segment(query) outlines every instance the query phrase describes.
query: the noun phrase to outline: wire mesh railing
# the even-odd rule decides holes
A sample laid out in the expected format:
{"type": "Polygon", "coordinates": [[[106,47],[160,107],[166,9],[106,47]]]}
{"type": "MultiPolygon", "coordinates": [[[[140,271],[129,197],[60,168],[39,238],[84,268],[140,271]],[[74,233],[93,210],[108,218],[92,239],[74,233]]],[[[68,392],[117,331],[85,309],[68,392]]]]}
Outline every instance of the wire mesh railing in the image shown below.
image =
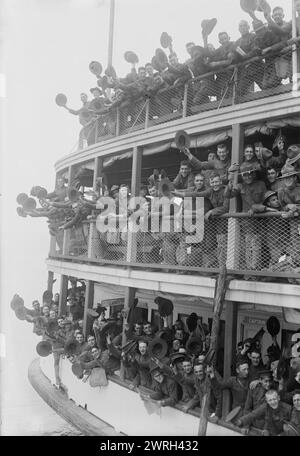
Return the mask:
{"type": "MultiPolygon", "coordinates": [[[[211,218],[207,221],[192,219],[193,230],[183,228],[180,232],[173,223],[170,232],[163,232],[161,228],[155,231],[140,231],[132,233],[129,228],[124,226],[113,231],[99,232],[95,219],[85,222],[82,226],[68,230],[67,243],[63,253],[67,257],[76,257],[101,263],[121,264],[126,266],[152,268],[165,270],[166,266],[187,273],[214,273],[226,264],[228,270],[247,279],[251,279],[259,277],[279,277],[290,278],[289,283],[300,283],[300,217],[286,218],[286,213],[277,212],[251,216],[241,213],[225,215],[211,218]]],[[[60,254],[52,250],[49,254],[54,257],[60,254]]]]}
{"type": "Polygon", "coordinates": [[[228,65],[196,77],[191,77],[186,83],[177,83],[165,88],[162,77],[161,83],[150,88],[143,93],[138,91],[122,95],[120,102],[114,103],[102,114],[95,117],[86,125],[82,129],[79,136],[79,149],[121,135],[148,128],[148,127],[204,112],[242,103],[298,90],[298,85],[293,82],[299,74],[299,69],[295,72],[292,63],[292,52],[299,53],[300,36],[283,49],[283,43],[262,50],[260,55],[233,65],[228,65]]]}

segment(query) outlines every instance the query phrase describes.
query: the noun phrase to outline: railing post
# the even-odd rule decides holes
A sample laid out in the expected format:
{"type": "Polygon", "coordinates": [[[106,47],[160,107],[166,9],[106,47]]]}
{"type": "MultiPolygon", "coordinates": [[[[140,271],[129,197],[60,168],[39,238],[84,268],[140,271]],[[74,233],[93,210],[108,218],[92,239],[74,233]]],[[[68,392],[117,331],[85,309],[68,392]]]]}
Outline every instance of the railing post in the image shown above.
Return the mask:
{"type": "Polygon", "coordinates": [[[61,276],[60,288],[59,307],[59,315],[65,315],[66,313],[67,305],[68,285],[68,276],[64,275],[61,276]]]}
{"type": "MultiPolygon", "coordinates": [[[[66,229],[68,230],[64,230],[63,243],[62,255],[69,255],[70,237],[71,229],[66,229]]],[[[74,177],[75,169],[73,166],[69,166],[68,173],[68,187],[71,187],[74,177]]]]}
{"type": "Polygon", "coordinates": [[[149,97],[146,101],[145,114],[145,129],[147,129],[149,125],[149,120],[150,104],[150,100],[149,97]]]}
{"type": "Polygon", "coordinates": [[[56,237],[51,235],[50,238],[50,245],[49,256],[54,256],[56,253],[56,237]]]}
{"type": "MultiPolygon", "coordinates": [[[[94,240],[97,236],[96,222],[91,221],[90,225],[88,243],[88,258],[95,258],[94,241],[94,240]]],[[[93,191],[97,191],[97,178],[101,175],[103,167],[103,159],[99,157],[96,157],[94,163],[93,187],[93,191]]]]}
{"type": "Polygon", "coordinates": [[[116,136],[119,136],[120,134],[120,110],[118,106],[116,109],[116,136]]]}
{"type": "Polygon", "coordinates": [[[86,283],[85,303],[84,308],[83,328],[83,332],[86,339],[90,333],[91,327],[91,325],[87,323],[91,323],[91,319],[88,319],[88,315],[87,310],[93,308],[94,298],[94,282],[89,280],[86,283]]]}
{"type": "MultiPolygon", "coordinates": [[[[135,146],[133,149],[132,170],[131,185],[131,197],[139,196],[141,181],[141,174],[142,162],[143,148],[135,146]]],[[[133,233],[130,229],[130,225],[128,222],[127,227],[128,231],[127,242],[127,248],[126,261],[129,263],[136,261],[137,255],[137,233],[133,233]]]]}
{"type": "Polygon", "coordinates": [[[237,93],[238,75],[238,67],[235,67],[234,71],[233,88],[232,101],[232,105],[235,105],[237,100],[237,93]]]}
{"type": "Polygon", "coordinates": [[[97,117],[95,123],[95,132],[94,143],[96,144],[98,140],[98,136],[99,124],[99,117],[97,117]]]}
{"type": "Polygon", "coordinates": [[[184,90],[183,107],[183,116],[181,117],[185,118],[187,115],[188,96],[188,84],[187,82],[184,86],[184,90]]]}
{"type": "MultiPolygon", "coordinates": [[[[300,78],[299,75],[300,69],[298,63],[298,48],[296,44],[295,43],[292,47],[292,62],[293,84],[293,88],[296,88],[297,92],[298,90],[298,82],[300,78]]],[[[292,38],[296,38],[297,36],[297,28],[296,7],[296,1],[292,0],[292,38]]]]}
{"type": "MultiPolygon", "coordinates": [[[[238,219],[230,218],[228,221],[228,230],[227,253],[227,260],[226,265],[228,270],[236,269],[238,267],[240,243],[240,234],[239,223],[238,219]]],[[[231,163],[240,163],[240,155],[243,149],[244,137],[244,131],[240,124],[236,124],[232,126],[232,150],[231,163]]],[[[237,212],[238,208],[237,199],[231,199],[229,212],[237,212]]],[[[238,175],[236,172],[233,177],[233,182],[237,184],[238,175]]]]}
{"type": "MultiPolygon", "coordinates": [[[[225,331],[224,362],[224,367],[223,378],[227,379],[232,375],[231,371],[231,367],[233,363],[233,355],[235,352],[237,340],[237,322],[238,304],[230,301],[226,301],[225,318],[226,323],[225,326],[225,331]]],[[[222,415],[223,419],[228,413],[230,409],[230,392],[224,389],[223,394],[222,415]]]]}

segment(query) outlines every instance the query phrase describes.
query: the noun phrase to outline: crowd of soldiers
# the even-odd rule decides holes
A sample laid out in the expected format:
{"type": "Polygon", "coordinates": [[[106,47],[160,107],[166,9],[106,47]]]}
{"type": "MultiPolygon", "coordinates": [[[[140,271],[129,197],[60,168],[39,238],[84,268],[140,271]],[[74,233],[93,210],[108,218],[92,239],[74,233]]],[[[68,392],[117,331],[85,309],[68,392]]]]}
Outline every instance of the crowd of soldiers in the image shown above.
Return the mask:
{"type": "MultiPolygon", "coordinates": [[[[145,203],[137,209],[149,229],[137,235],[137,262],[142,263],[217,268],[225,264],[227,258],[228,216],[231,198],[240,199],[243,218],[239,219],[241,251],[239,269],[250,272],[245,279],[254,279],[251,271],[297,271],[300,266],[300,238],[298,228],[300,204],[300,144],[288,144],[287,138],[279,131],[271,151],[260,142],[245,145],[242,162],[238,165],[231,163],[230,153],[226,144],[219,144],[214,152],[210,152],[207,161],[198,160],[187,147],[183,150],[187,159],[180,162],[178,175],[170,180],[164,170],[155,170],[141,187],[139,196],[144,198],[145,203]],[[186,229],[176,233],[176,221],[190,212],[194,218],[199,211],[196,204],[199,197],[204,198],[204,214],[197,223],[204,223],[204,236],[187,244],[186,229]],[[154,233],[152,223],[155,213],[159,215],[160,224],[167,202],[174,221],[168,232],[162,232],[161,224],[154,233]],[[185,203],[189,197],[190,207],[185,203]]],[[[108,186],[105,173],[97,181],[95,190],[84,192],[79,180],[74,179],[68,187],[64,178],[58,177],[56,191],[49,193],[42,187],[33,187],[30,194],[39,199],[42,207],[37,209],[35,199],[21,193],[16,200],[24,206],[16,208],[20,216],[47,217],[51,234],[56,237],[56,242],[62,252],[64,230],[72,228],[68,255],[83,255],[87,253],[89,230],[89,219],[99,217],[107,206],[100,201],[103,196],[110,196],[114,204],[112,212],[102,217],[116,220],[114,232],[107,231],[95,234],[92,249],[94,258],[123,260],[130,226],[126,223],[135,210],[129,209],[130,189],[126,184],[108,186]]]]}
{"type": "MultiPolygon", "coordinates": [[[[126,60],[132,63],[132,70],[125,78],[118,78],[113,67],[108,67],[103,77],[95,71],[98,85],[90,90],[94,97],[90,102],[86,93],[81,94],[82,107],[77,110],[67,108],[71,114],[77,115],[84,128],[82,133],[89,144],[95,143],[95,119],[98,118],[98,136],[102,136],[115,134],[116,126],[116,106],[120,107],[125,126],[132,127],[143,114],[143,104],[148,99],[152,99],[148,118],[151,120],[183,109],[183,98],[184,86],[188,81],[187,112],[194,106],[209,103],[215,100],[222,102],[224,98],[232,96],[234,84],[237,99],[254,90],[255,83],[257,90],[265,90],[279,86],[286,80],[292,81],[292,68],[291,51],[281,55],[279,51],[286,47],[292,35],[292,22],[286,22],[283,8],[279,6],[273,9],[272,14],[265,12],[266,24],[258,19],[253,19],[252,30],[246,20],[240,21],[238,28],[240,36],[236,41],[232,41],[228,33],[224,31],[217,33],[220,45],[217,49],[207,42],[208,34],[215,25],[217,20],[206,21],[210,30],[203,30],[203,47],[192,42],[188,42],[185,47],[189,58],[181,64],[172,46],[172,39],[164,32],[170,52],[169,57],[160,47],[151,61],[136,69],[138,58],[135,53],[128,50],[126,60]],[[261,57],[254,61],[253,57],[261,57]]],[[[296,0],[297,26],[299,33],[300,0],[296,0]]]]}
{"type": "Polygon", "coordinates": [[[173,302],[158,295],[154,301],[158,306],[160,317],[159,329],[149,322],[137,319],[133,313],[139,302],[136,297],[129,312],[120,309],[108,317],[106,308],[99,304],[93,309],[88,309],[89,331],[84,337],[83,319],[84,281],[78,288],[76,279],[71,279],[72,287],[68,292],[66,315],[58,313],[59,294],[44,292],[42,308],[37,300],[33,301],[31,309],[25,308],[23,300],[16,294],[11,304],[18,318],[33,323],[33,331],[43,339],[36,347],[40,357],[53,354],[56,386],[64,390],[59,369],[61,356],[70,360],[73,374],[80,380],[89,383],[91,387],[102,387],[108,384],[107,376],[119,375],[128,388],[139,393],[143,400],[155,403],[157,407],[176,406],[185,413],[191,410],[200,414],[204,395],[210,390],[209,413],[212,420],[222,418],[222,401],[224,389],[231,392],[231,411],[225,420],[236,426],[243,428],[243,432],[253,431],[262,435],[300,435],[300,359],[283,354],[276,340],[280,325],[276,317],[270,317],[265,326],[252,338],[239,342],[231,366],[232,376],[223,380],[224,358],[223,349],[219,348],[216,353],[211,347],[211,333],[208,325],[195,313],[190,314],[184,322],[179,319],[172,323],[173,302]],[[272,337],[272,342],[267,351],[267,362],[263,363],[261,345],[262,335],[268,331],[272,337]],[[123,329],[124,316],[127,322],[123,329]]]}

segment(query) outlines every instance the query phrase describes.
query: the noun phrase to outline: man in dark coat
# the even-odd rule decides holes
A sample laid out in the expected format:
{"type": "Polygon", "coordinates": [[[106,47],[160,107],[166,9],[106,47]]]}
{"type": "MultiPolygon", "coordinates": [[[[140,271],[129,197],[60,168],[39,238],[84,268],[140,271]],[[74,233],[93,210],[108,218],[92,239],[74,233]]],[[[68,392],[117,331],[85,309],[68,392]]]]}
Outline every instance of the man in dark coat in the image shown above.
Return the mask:
{"type": "Polygon", "coordinates": [[[247,426],[253,423],[254,420],[259,419],[264,421],[263,435],[270,436],[268,435],[274,436],[283,434],[284,428],[284,422],[290,420],[291,416],[291,406],[281,401],[278,394],[276,390],[270,389],[265,393],[266,404],[263,404],[252,412],[244,416],[239,418],[236,423],[239,426],[247,426]]]}
{"type": "Polygon", "coordinates": [[[157,365],[151,369],[151,373],[153,378],[152,389],[155,391],[150,396],[151,399],[156,401],[161,407],[168,406],[174,406],[178,401],[178,388],[177,384],[175,380],[166,376],[161,369],[157,365]]]}
{"type": "MultiPolygon", "coordinates": [[[[256,387],[252,389],[249,389],[245,405],[244,411],[244,415],[246,415],[257,409],[257,408],[266,403],[265,396],[266,392],[270,390],[272,386],[272,375],[271,371],[261,371],[259,375],[259,383],[257,383],[256,387]]],[[[253,426],[259,429],[263,429],[264,425],[264,421],[261,419],[255,419],[253,422],[253,426]]]]}

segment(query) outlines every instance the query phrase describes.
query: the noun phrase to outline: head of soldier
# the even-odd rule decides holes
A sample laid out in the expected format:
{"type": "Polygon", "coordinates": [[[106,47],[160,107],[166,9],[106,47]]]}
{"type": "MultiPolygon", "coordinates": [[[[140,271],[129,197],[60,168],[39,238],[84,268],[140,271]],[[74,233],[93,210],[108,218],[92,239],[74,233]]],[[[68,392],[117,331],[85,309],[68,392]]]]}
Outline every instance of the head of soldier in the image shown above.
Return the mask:
{"type": "Polygon", "coordinates": [[[91,348],[94,348],[96,345],[96,341],[94,336],[90,335],[87,340],[88,344],[91,348]]]}
{"type": "Polygon", "coordinates": [[[265,372],[267,373],[261,373],[260,376],[260,382],[262,387],[267,391],[271,389],[272,383],[272,374],[269,372],[265,372]]]}
{"type": "Polygon", "coordinates": [[[251,363],[254,367],[258,367],[261,361],[261,355],[258,351],[252,350],[250,354],[250,357],[251,363]]]}
{"type": "Polygon", "coordinates": [[[268,168],[267,171],[267,179],[269,183],[274,183],[276,180],[278,175],[277,171],[273,168],[268,168]]]}
{"type": "Polygon", "coordinates": [[[284,22],[284,11],[282,7],[276,7],[273,9],[272,16],[272,17],[274,21],[278,26],[282,26],[284,22]]]}
{"type": "Polygon", "coordinates": [[[194,184],[197,190],[199,190],[203,188],[204,190],[204,176],[200,174],[197,174],[194,179],[194,184]]]}
{"type": "Polygon", "coordinates": [[[239,31],[242,37],[246,35],[250,32],[250,27],[249,23],[245,20],[241,20],[243,21],[240,21],[239,26],[239,31]]]}
{"type": "Polygon", "coordinates": [[[45,305],[42,307],[42,312],[43,316],[48,317],[49,317],[50,311],[49,306],[45,305]]]}
{"type": "Polygon", "coordinates": [[[300,390],[294,390],[293,392],[292,401],[293,399],[293,404],[294,408],[298,411],[300,411],[300,390]]]}
{"type": "Polygon", "coordinates": [[[180,172],[181,176],[185,178],[186,177],[190,174],[191,170],[191,166],[188,161],[182,161],[180,165],[180,172]]]}
{"type": "Polygon", "coordinates": [[[253,146],[248,144],[248,145],[245,146],[244,151],[244,155],[245,161],[250,161],[254,158],[255,154],[253,146]]]}
{"type": "Polygon", "coordinates": [[[137,322],[136,324],[135,322],[134,328],[135,334],[139,336],[141,336],[143,331],[143,324],[139,322],[137,322]]]}
{"type": "Polygon", "coordinates": [[[215,152],[210,152],[208,155],[208,161],[211,161],[216,160],[217,157],[215,152]]]}
{"type": "Polygon", "coordinates": [[[148,335],[148,336],[152,335],[152,328],[151,323],[147,322],[143,325],[143,330],[144,334],[148,335]]]}
{"type": "Polygon", "coordinates": [[[276,209],[278,210],[280,207],[280,202],[279,202],[277,193],[275,193],[268,198],[265,203],[266,206],[271,208],[276,209]]]}
{"type": "Polygon", "coordinates": [[[268,405],[274,410],[278,408],[279,404],[279,396],[276,390],[271,389],[267,391],[265,395],[265,399],[268,405]]]}
{"type": "Polygon", "coordinates": [[[93,347],[91,350],[91,354],[93,358],[93,359],[97,359],[100,354],[100,350],[96,347],[93,347]]]}
{"type": "Polygon", "coordinates": [[[80,96],[80,98],[83,104],[87,103],[88,99],[88,97],[86,93],[81,93],[80,96]]]}
{"type": "Polygon", "coordinates": [[[138,346],[139,351],[142,356],[146,355],[148,346],[147,347],[147,343],[143,341],[139,341],[138,346]]]}
{"type": "Polygon", "coordinates": [[[204,379],[205,375],[205,372],[203,364],[199,363],[194,365],[194,371],[195,377],[201,380],[204,379]]]}
{"type": "Polygon", "coordinates": [[[220,46],[225,46],[230,40],[230,38],[227,32],[220,32],[218,35],[219,43],[222,45],[220,46]]]}
{"type": "Polygon", "coordinates": [[[219,144],[217,148],[217,155],[219,160],[225,162],[227,160],[228,156],[229,153],[226,145],[224,144],[219,144]]]}
{"type": "Polygon", "coordinates": [[[176,329],[175,334],[175,338],[181,341],[182,341],[184,337],[184,333],[183,329],[176,329]]]}
{"type": "Polygon", "coordinates": [[[236,370],[238,378],[244,379],[248,378],[249,374],[249,364],[246,362],[242,362],[238,364],[237,365],[236,370]]]}
{"type": "Polygon", "coordinates": [[[146,68],[144,67],[139,67],[138,70],[138,78],[141,80],[145,80],[147,75],[146,72],[146,68]]]}
{"type": "Polygon", "coordinates": [[[149,77],[153,77],[154,71],[152,66],[151,63],[147,63],[145,66],[145,68],[146,72],[149,77]]]}
{"type": "Polygon", "coordinates": [[[164,376],[161,370],[157,369],[153,372],[153,378],[156,382],[161,383],[162,383],[164,379],[164,376]]]}
{"type": "Polygon", "coordinates": [[[77,332],[76,339],[76,340],[80,345],[84,343],[84,339],[83,334],[79,332],[78,334],[77,332]]]}
{"type": "Polygon", "coordinates": [[[193,370],[191,361],[189,360],[184,360],[182,363],[184,373],[186,374],[190,374],[192,371],[193,370]]]}
{"type": "Polygon", "coordinates": [[[191,50],[195,45],[195,43],[193,42],[189,42],[186,44],[186,48],[187,52],[190,56],[192,55],[191,50]]]}
{"type": "Polygon", "coordinates": [[[298,180],[297,175],[292,175],[294,176],[290,176],[283,179],[285,187],[289,189],[290,187],[290,189],[294,188],[297,183],[298,180]]]}
{"type": "Polygon", "coordinates": [[[40,311],[40,304],[38,300],[35,300],[32,302],[32,306],[33,310],[38,311],[40,311]]]}
{"type": "Polygon", "coordinates": [[[244,171],[246,172],[242,172],[241,174],[243,182],[247,185],[249,185],[253,183],[255,179],[255,171],[244,171]]]}
{"type": "Polygon", "coordinates": [[[222,185],[222,182],[220,176],[216,174],[212,174],[210,178],[210,184],[212,188],[213,191],[215,192],[219,191],[222,185]]]}
{"type": "Polygon", "coordinates": [[[170,65],[175,67],[178,63],[178,58],[176,54],[174,53],[172,53],[169,57],[169,61],[170,65]]]}

